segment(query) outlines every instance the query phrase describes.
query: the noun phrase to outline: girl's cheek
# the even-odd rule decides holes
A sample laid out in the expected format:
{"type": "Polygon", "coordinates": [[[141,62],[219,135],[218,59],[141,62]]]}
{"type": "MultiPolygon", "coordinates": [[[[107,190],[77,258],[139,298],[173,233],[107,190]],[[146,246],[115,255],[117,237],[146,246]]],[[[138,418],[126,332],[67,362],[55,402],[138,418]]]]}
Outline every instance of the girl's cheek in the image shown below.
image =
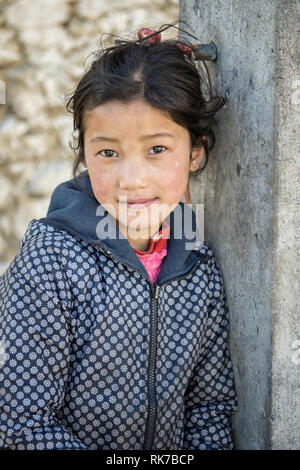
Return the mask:
{"type": "Polygon", "coordinates": [[[169,166],[167,173],[166,177],[167,176],[166,180],[170,186],[175,188],[186,184],[187,174],[188,176],[187,167],[187,166],[182,164],[182,162],[178,161],[180,162],[174,162],[172,166],[169,166]]]}
{"type": "Polygon", "coordinates": [[[94,175],[90,176],[94,194],[99,202],[104,202],[109,198],[109,194],[112,188],[112,183],[111,179],[107,177],[106,178],[104,174],[97,175],[99,174],[94,175]]]}

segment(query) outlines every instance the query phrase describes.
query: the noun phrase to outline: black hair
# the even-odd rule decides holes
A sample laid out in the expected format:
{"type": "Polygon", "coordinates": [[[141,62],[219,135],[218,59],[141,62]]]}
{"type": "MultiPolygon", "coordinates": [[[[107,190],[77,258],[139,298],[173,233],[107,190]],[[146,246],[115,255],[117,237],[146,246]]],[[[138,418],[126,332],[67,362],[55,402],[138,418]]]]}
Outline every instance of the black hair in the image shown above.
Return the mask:
{"type": "MultiPolygon", "coordinates": [[[[78,136],[74,138],[75,144],[70,143],[70,147],[75,152],[76,158],[73,165],[73,176],[76,181],[76,172],[81,162],[86,167],[84,151],[85,111],[89,111],[109,100],[116,100],[126,103],[142,98],[151,105],[167,113],[178,124],[189,130],[191,149],[196,143],[205,147],[205,164],[190,175],[196,176],[204,170],[208,161],[209,154],[215,143],[215,134],[212,127],[217,123],[215,117],[216,113],[226,102],[226,98],[221,96],[212,96],[211,84],[207,67],[198,69],[191,55],[177,46],[178,39],[166,39],[151,46],[149,39],[154,34],[150,34],[145,37],[131,40],[125,39],[115,39],[113,45],[108,47],[103,47],[95,52],[96,56],[90,67],[80,80],[75,90],[69,98],[66,106],[67,110],[73,114],[73,130],[78,132],[78,136]]],[[[190,36],[195,37],[180,27],[175,26],[176,22],[162,25],[156,33],[159,34],[167,29],[174,27],[190,36]]],[[[180,39],[180,43],[190,47],[192,43],[187,39],[180,39]]]]}

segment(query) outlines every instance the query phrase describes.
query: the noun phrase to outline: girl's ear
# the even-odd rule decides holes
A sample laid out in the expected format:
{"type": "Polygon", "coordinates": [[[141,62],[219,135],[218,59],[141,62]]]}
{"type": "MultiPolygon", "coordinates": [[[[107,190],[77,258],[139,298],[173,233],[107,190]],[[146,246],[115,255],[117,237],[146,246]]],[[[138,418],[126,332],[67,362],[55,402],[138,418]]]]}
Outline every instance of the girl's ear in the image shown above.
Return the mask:
{"type": "Polygon", "coordinates": [[[205,156],[205,149],[203,143],[204,138],[202,136],[202,139],[197,142],[196,140],[196,143],[192,149],[190,164],[190,170],[191,172],[195,172],[199,167],[205,156]]]}

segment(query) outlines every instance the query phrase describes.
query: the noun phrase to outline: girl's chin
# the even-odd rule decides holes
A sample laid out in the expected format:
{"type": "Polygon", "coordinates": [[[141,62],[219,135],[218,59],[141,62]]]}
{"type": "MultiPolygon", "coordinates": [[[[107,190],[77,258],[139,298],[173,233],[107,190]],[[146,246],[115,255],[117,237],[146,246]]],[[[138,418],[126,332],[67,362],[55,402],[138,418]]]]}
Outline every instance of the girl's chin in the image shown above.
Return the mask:
{"type": "Polygon", "coordinates": [[[155,233],[156,233],[161,225],[162,221],[158,220],[152,223],[145,222],[144,225],[140,219],[136,220],[132,220],[128,219],[124,221],[121,219],[117,220],[116,223],[117,227],[127,236],[138,239],[139,238],[149,238],[155,233]]]}

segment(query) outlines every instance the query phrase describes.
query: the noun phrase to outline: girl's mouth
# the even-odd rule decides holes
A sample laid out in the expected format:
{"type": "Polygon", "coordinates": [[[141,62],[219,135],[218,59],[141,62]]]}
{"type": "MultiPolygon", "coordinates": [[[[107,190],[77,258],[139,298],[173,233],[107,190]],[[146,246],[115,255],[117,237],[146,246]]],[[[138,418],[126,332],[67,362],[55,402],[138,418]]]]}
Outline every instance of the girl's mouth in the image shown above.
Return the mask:
{"type": "MultiPolygon", "coordinates": [[[[137,202],[127,202],[127,204],[126,204],[128,208],[142,209],[150,205],[156,201],[158,199],[156,198],[149,200],[140,200],[137,202]]],[[[124,202],[125,204],[125,201],[124,202]]]]}

